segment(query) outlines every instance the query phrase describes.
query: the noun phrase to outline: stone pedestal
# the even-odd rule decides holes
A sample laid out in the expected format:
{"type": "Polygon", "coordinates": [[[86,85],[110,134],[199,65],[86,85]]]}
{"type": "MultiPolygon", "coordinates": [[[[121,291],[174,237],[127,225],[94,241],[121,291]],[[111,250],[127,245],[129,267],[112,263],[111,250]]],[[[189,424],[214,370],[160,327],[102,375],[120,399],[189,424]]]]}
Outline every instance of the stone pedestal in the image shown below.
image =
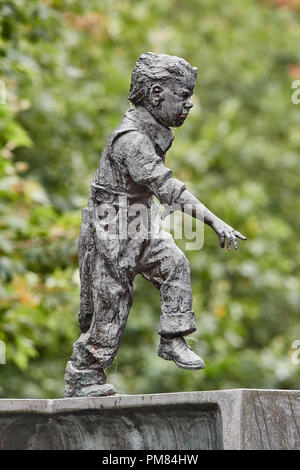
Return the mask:
{"type": "Polygon", "coordinates": [[[116,395],[111,397],[91,398],[76,398],[49,400],[13,399],[0,399],[0,449],[96,449],[115,450],[142,449],[151,450],[256,449],[300,449],[300,391],[235,389],[228,390],[145,395],[116,395]]]}

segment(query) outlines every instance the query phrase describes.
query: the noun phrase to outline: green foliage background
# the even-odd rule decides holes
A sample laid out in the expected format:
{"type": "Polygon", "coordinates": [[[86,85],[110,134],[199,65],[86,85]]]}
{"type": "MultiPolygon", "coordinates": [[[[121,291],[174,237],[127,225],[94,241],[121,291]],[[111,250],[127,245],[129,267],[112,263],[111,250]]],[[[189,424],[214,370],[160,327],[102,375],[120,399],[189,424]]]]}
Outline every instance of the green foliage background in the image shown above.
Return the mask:
{"type": "Polygon", "coordinates": [[[139,55],[147,50],[182,56],[199,69],[192,113],[183,127],[175,131],[176,139],[166,161],[176,178],[185,182],[189,190],[220,217],[248,237],[237,252],[221,251],[214,232],[206,226],[203,250],[185,252],[192,266],[192,282],[198,331],[190,337],[190,345],[206,359],[205,371],[185,371],[156,357],[158,338],[156,333],[160,312],[159,292],[139,276],[135,281],[135,301],[115,364],[109,370],[109,378],[121,393],[167,392],[237,387],[262,388],[300,388],[300,366],[292,362],[292,342],[300,337],[299,310],[299,194],[300,107],[291,103],[292,81],[300,77],[300,51],[299,2],[290,0],[280,9],[271,1],[241,0],[163,0],[88,0],[84,1],[42,0],[0,0],[0,77],[7,89],[6,104],[0,104],[0,338],[6,343],[7,363],[0,366],[0,397],[62,397],[64,368],[78,334],[77,319],[79,292],[77,249],[81,208],[86,205],[90,179],[96,168],[105,140],[129,106],[127,99],[132,68],[139,55]]]}

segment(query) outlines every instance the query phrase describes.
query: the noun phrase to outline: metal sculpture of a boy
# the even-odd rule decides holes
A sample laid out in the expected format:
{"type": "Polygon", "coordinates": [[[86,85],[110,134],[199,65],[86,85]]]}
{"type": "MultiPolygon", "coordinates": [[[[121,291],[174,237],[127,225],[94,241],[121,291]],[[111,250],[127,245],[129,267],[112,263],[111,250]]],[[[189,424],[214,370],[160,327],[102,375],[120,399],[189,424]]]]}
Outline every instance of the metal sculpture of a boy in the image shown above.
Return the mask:
{"type": "Polygon", "coordinates": [[[182,126],[192,107],[191,99],[198,71],[182,58],[149,52],[142,55],[137,61],[132,74],[129,100],[135,106],[126,112],[121,123],[111,134],[106,144],[97,170],[92,180],[90,195],[87,208],[83,210],[79,244],[79,258],[81,289],[81,298],[79,320],[81,335],[74,345],[72,357],[66,368],[66,397],[102,396],[116,393],[114,387],[106,382],[105,368],[113,363],[133,300],[133,279],[139,273],[160,290],[162,312],[158,328],[160,339],[158,354],[161,358],[174,361],[177,366],[186,369],[204,369],[204,362],[185,341],[184,337],[196,330],[192,305],[189,262],[170,234],[166,232],[160,236],[129,236],[125,229],[137,216],[137,211],[130,210],[136,204],[146,208],[147,218],[156,206],[153,195],[167,208],[178,207],[203,222],[212,227],[217,234],[222,248],[227,244],[227,248],[237,248],[237,238],[247,239],[213,214],[187,190],[183,183],[172,177],[172,172],[164,164],[166,152],[170,147],[174,138],[170,128],[182,126]],[[108,221],[109,208],[114,210],[114,217],[108,221]],[[119,227],[112,237],[111,226],[119,227]]]}

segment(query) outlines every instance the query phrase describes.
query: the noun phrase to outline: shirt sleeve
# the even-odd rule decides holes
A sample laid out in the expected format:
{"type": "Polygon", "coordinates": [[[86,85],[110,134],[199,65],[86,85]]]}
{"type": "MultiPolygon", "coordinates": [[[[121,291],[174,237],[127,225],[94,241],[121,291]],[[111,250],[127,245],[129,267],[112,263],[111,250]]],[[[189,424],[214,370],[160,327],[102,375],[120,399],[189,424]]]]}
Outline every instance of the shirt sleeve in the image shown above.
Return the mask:
{"type": "Polygon", "coordinates": [[[187,187],[182,182],[172,177],[172,171],[164,165],[162,158],[156,152],[151,140],[147,135],[137,131],[130,131],[117,139],[113,147],[113,153],[118,154],[122,154],[123,160],[132,179],[138,184],[143,185],[150,189],[162,204],[172,206],[187,187]]]}

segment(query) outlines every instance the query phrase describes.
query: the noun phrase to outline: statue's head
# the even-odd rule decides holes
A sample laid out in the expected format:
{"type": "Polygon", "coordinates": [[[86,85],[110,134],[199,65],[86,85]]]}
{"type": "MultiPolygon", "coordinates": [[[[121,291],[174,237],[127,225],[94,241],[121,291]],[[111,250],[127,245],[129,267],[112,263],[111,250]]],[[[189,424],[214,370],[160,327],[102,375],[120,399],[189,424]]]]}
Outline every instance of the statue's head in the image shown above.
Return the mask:
{"type": "Polygon", "coordinates": [[[183,124],[190,110],[193,105],[190,100],[194,90],[197,76],[197,68],[193,67],[186,61],[179,57],[147,52],[139,57],[136,63],[132,74],[129,99],[134,106],[144,106],[159,122],[168,127],[178,127],[183,124]]]}

